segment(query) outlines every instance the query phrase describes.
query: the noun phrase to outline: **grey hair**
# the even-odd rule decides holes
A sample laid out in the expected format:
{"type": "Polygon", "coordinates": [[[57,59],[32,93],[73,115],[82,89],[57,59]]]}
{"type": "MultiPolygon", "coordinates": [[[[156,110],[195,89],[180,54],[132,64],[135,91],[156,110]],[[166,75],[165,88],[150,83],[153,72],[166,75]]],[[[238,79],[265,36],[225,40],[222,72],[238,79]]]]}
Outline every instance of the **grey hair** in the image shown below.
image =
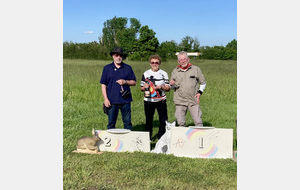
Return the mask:
{"type": "Polygon", "coordinates": [[[188,57],[187,52],[183,51],[180,51],[177,56],[178,60],[179,59],[179,55],[185,55],[187,59],[188,57]]]}

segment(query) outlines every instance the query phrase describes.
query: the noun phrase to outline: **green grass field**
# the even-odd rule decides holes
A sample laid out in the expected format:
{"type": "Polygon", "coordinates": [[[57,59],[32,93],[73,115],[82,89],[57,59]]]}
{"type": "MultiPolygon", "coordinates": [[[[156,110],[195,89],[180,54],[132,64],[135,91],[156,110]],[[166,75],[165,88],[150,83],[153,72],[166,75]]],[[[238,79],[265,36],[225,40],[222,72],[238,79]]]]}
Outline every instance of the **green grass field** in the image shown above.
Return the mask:
{"type": "MultiPolygon", "coordinates": [[[[103,100],[100,81],[103,67],[113,61],[85,60],[74,60],[64,59],[63,64],[63,158],[64,189],[237,189],[237,163],[230,159],[197,159],[177,157],[170,155],[137,152],[131,153],[118,153],[106,152],[100,155],[93,155],[72,153],[76,148],[76,141],[83,136],[91,136],[91,129],[106,130],[107,118],[102,109],[103,100]]],[[[228,128],[234,130],[233,150],[237,150],[237,141],[235,120],[237,116],[237,61],[203,60],[191,59],[191,63],[200,67],[207,81],[206,88],[200,100],[200,104],[203,114],[202,119],[205,126],[212,126],[218,128],[228,128]]],[[[131,88],[133,97],[132,108],[132,117],[133,131],[144,131],[145,118],[143,104],[143,93],[139,90],[140,82],[143,72],[150,68],[149,63],[144,61],[123,61],[132,66],[137,78],[137,85],[131,88]]],[[[169,122],[175,121],[175,106],[173,102],[173,91],[169,91],[167,95],[168,114],[169,122]]],[[[166,71],[170,76],[173,69],[177,64],[176,60],[171,60],[162,63],[160,68],[166,71]]],[[[153,136],[157,136],[158,126],[158,116],[155,112],[153,136]]],[[[121,113],[119,113],[116,128],[123,128],[121,113]]],[[[188,112],[186,122],[188,126],[194,125],[192,118],[188,112]]],[[[151,150],[155,145],[157,139],[151,143],[151,150]]]]}

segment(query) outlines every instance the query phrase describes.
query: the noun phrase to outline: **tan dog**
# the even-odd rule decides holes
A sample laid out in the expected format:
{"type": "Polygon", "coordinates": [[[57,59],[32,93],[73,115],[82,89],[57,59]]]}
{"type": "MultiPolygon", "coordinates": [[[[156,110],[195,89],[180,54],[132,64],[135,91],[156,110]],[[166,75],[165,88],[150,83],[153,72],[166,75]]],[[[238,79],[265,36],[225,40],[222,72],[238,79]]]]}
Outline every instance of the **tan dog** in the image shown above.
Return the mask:
{"type": "Polygon", "coordinates": [[[77,152],[92,153],[98,153],[98,147],[96,145],[97,141],[98,141],[102,140],[96,134],[94,129],[92,129],[92,133],[93,137],[89,137],[87,136],[81,137],[77,142],[77,152]]]}

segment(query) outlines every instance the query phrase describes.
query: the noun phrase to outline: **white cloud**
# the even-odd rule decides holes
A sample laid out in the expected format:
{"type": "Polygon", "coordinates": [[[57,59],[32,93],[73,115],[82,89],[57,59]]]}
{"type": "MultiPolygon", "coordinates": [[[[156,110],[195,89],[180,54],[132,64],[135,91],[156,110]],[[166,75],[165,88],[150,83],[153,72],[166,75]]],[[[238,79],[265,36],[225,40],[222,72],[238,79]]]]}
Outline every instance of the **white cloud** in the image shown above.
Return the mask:
{"type": "Polygon", "coordinates": [[[93,34],[95,32],[91,31],[86,31],[83,33],[88,34],[93,34]]]}

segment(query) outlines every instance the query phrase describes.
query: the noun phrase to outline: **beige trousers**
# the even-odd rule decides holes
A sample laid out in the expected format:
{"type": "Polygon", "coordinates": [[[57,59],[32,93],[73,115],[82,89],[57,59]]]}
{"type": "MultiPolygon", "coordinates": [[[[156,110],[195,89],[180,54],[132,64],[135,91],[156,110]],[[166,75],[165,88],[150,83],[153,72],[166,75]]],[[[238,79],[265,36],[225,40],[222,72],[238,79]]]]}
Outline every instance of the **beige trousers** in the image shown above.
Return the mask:
{"type": "Polygon", "coordinates": [[[189,110],[190,113],[194,121],[195,126],[203,126],[203,123],[201,118],[202,116],[202,112],[199,105],[195,104],[197,105],[190,106],[176,105],[175,117],[179,126],[185,126],[185,123],[187,110],[189,110]]]}

